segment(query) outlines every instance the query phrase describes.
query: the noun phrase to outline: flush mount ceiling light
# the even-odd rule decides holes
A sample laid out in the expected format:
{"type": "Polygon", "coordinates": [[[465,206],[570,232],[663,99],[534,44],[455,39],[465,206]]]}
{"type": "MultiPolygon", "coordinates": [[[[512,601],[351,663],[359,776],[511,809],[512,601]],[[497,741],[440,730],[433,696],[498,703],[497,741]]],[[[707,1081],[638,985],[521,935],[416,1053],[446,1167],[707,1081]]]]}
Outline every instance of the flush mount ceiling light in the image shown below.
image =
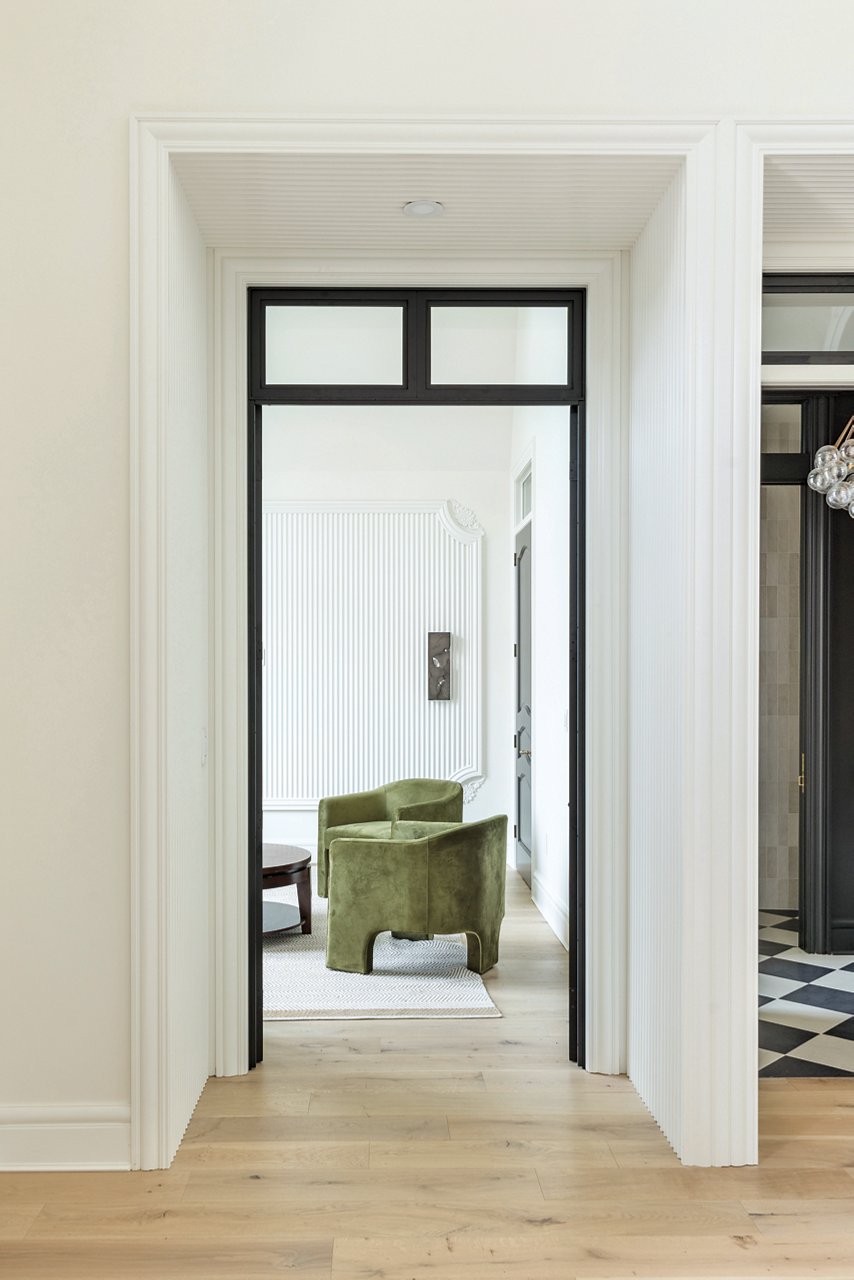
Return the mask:
{"type": "Polygon", "coordinates": [[[419,199],[407,202],[402,206],[402,211],[405,215],[416,218],[426,218],[441,215],[444,211],[444,207],[440,202],[426,199],[419,199]]]}

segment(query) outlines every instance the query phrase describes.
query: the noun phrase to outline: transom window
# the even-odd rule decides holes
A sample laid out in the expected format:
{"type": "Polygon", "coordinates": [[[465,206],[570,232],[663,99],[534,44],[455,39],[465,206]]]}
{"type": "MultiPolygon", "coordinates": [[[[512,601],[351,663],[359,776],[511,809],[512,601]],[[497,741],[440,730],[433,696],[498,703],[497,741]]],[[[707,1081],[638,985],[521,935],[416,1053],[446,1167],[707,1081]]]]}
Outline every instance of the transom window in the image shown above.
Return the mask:
{"type": "Polygon", "coordinates": [[[764,277],[762,319],[762,364],[854,364],[854,275],[786,275],[769,274],[764,277]]]}
{"type": "Polygon", "coordinates": [[[414,401],[439,403],[576,404],[583,396],[583,290],[376,290],[255,288],[249,291],[252,363],[250,395],[267,403],[414,401]]]}

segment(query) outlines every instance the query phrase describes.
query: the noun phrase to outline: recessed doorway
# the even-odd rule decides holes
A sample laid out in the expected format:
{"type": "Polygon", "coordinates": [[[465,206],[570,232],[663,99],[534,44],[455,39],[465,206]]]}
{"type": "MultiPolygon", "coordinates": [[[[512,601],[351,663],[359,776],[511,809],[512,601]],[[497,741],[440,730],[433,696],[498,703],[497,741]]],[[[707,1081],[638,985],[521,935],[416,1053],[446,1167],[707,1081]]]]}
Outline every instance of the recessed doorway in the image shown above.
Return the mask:
{"type": "MultiPolygon", "coordinates": [[[[577,485],[580,470],[582,382],[577,365],[582,348],[583,294],[579,291],[252,290],[251,295],[250,354],[252,389],[250,408],[250,704],[251,848],[250,931],[250,1060],[259,1061],[263,1053],[259,857],[265,831],[303,820],[306,845],[314,816],[293,819],[293,809],[272,812],[264,765],[268,736],[271,655],[265,642],[264,522],[275,499],[264,487],[265,476],[285,475],[293,448],[317,450],[322,436],[340,456],[358,440],[374,459],[380,438],[397,458],[397,465],[380,459],[379,471],[418,471],[429,460],[432,441],[439,450],[454,450],[454,433],[441,426],[441,414],[477,429],[489,414],[503,413],[510,424],[516,408],[561,414],[568,458],[577,459],[571,483],[577,485]],[[419,448],[406,459],[404,415],[421,424],[408,427],[419,448]],[[339,352],[324,359],[322,347],[334,339],[339,352]],[[486,339],[499,344],[497,352],[485,353],[486,339]]],[[[569,882],[570,866],[577,885],[582,864],[570,833],[584,828],[568,811],[584,762],[573,757],[574,778],[567,777],[562,839],[565,853],[564,901],[577,911],[584,896],[569,882]]],[[[352,789],[374,779],[371,770],[389,773],[388,742],[379,762],[348,759],[352,789]]],[[[582,646],[567,643],[563,657],[575,715],[583,682],[573,665],[582,646]]],[[[581,557],[580,522],[563,511],[568,541],[563,565],[581,557]]],[[[346,480],[336,499],[327,491],[325,505],[357,507],[366,498],[346,480]]],[[[306,489],[300,502],[293,493],[278,502],[303,507],[301,515],[317,514],[324,501],[306,489]]],[[[298,754],[312,755],[301,733],[287,734],[277,761],[298,744],[298,754]]],[[[583,1031],[570,1024],[571,1056],[583,1062],[583,1031]]],[[[384,502],[367,498],[379,516],[402,504],[391,489],[384,502]]],[[[575,948],[583,931],[574,919],[566,929],[575,948]]],[[[318,782],[301,787],[313,794],[296,798],[316,805],[318,782]]],[[[487,756],[481,770],[486,777],[501,772],[487,756]]],[[[573,983],[583,982],[583,965],[572,963],[573,983]]],[[[490,442],[481,429],[480,454],[489,458],[490,442]]],[[[462,524],[477,516],[460,501],[462,524]]],[[[580,576],[571,574],[568,591],[580,591],[580,576]]],[[[583,1000],[573,992],[572,1011],[583,1009],[583,1000]]],[[[464,452],[465,431],[458,430],[456,447],[464,452]]],[[[577,626],[583,613],[577,604],[570,612],[577,626]]],[[[568,708],[562,730],[572,741],[568,708]]],[[[322,696],[337,700],[327,679],[322,696]]],[[[567,465],[565,502],[570,503],[570,478],[567,465]]],[[[362,674],[372,683],[373,666],[362,674]]],[[[471,783],[482,784],[476,770],[471,783]]],[[[509,480],[509,453],[504,465],[509,480]]],[[[439,465],[449,466],[440,452],[439,465]]]]}
{"type": "Polygon", "coordinates": [[[815,391],[766,391],[762,413],[762,477],[760,549],[759,1018],[760,1074],[764,1076],[854,1076],[854,877],[849,849],[853,815],[851,762],[854,745],[854,690],[849,657],[854,628],[854,596],[848,587],[854,572],[854,523],[845,511],[835,511],[805,484],[817,449],[836,439],[854,413],[854,393],[815,391]]]}

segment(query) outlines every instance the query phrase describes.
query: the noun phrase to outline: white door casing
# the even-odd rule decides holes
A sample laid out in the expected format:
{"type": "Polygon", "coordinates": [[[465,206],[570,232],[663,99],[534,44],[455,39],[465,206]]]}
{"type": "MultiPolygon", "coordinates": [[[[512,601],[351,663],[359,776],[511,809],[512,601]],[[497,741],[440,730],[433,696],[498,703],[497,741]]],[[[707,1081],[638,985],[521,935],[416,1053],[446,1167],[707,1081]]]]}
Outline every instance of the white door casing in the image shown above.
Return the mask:
{"type": "MultiPolygon", "coordinates": [[[[166,973],[161,912],[172,869],[165,855],[163,800],[164,629],[162,555],[168,532],[161,480],[165,314],[170,266],[165,228],[174,152],[320,151],[677,155],[685,157],[687,312],[691,317],[688,427],[694,435],[693,522],[682,534],[690,540],[694,589],[686,608],[693,648],[693,679],[686,708],[691,747],[682,894],[684,938],[682,1059],[686,1140],[680,1155],[693,1163],[748,1163],[756,1160],[755,868],[760,289],[762,261],[762,166],[765,153],[854,154],[854,126],[835,123],[642,122],[341,120],[151,115],[134,117],[131,127],[131,523],[132,589],[131,613],[132,1161],[136,1167],[164,1167],[171,1159],[162,1119],[170,1093],[166,973]]],[[[567,262],[342,262],[251,258],[220,249],[214,254],[213,446],[214,662],[212,737],[215,832],[216,1072],[238,1074],[246,1066],[246,768],[245,289],[251,284],[551,284],[588,288],[587,577],[597,590],[587,615],[587,989],[589,1070],[618,1071],[625,1065],[626,865],[626,557],[627,529],[625,461],[623,264],[619,255],[567,262]]]]}

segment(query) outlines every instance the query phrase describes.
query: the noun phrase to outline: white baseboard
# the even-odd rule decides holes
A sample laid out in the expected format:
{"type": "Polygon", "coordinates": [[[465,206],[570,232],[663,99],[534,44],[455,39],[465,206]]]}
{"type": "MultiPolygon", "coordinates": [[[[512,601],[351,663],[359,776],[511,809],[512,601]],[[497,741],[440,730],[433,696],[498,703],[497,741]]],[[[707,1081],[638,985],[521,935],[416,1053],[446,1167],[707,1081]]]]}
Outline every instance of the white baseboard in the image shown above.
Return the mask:
{"type": "Polygon", "coordinates": [[[64,1106],[0,1106],[0,1171],[130,1170],[130,1108],[126,1106],[68,1105],[64,1106]]]}
{"type": "Polygon", "coordinates": [[[532,893],[532,901],[564,947],[568,950],[569,946],[569,926],[568,903],[555,897],[534,870],[531,883],[532,893]]]}

